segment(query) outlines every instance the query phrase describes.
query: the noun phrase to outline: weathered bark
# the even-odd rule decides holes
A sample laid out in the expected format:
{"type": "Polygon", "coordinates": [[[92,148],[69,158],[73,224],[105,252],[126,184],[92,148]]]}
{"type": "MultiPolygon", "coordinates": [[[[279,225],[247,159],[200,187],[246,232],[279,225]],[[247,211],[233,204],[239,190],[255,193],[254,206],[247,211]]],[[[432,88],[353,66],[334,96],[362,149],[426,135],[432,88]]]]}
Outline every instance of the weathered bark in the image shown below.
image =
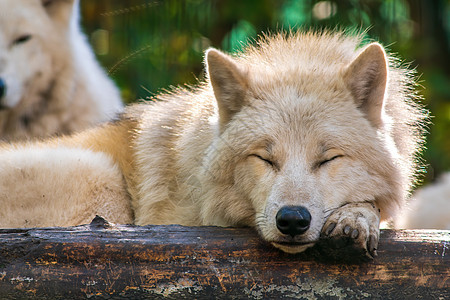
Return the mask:
{"type": "Polygon", "coordinates": [[[0,299],[47,299],[110,298],[155,299],[165,297],[173,298],[218,299],[248,298],[253,299],[279,298],[322,299],[362,298],[379,299],[450,299],[450,231],[382,231],[377,258],[368,262],[348,263],[332,262],[324,256],[327,243],[322,243],[305,253],[294,255],[285,254],[262,242],[251,228],[186,227],[178,226],[110,226],[98,218],[94,224],[67,228],[27,229],[0,229],[0,299]]]}

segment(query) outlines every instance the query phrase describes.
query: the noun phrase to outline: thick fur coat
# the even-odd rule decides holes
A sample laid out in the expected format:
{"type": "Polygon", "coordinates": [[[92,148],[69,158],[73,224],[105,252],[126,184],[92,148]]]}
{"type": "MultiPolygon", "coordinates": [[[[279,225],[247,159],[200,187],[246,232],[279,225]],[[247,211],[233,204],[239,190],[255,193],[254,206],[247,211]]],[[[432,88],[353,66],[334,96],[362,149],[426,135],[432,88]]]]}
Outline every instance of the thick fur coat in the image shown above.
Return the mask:
{"type": "Polygon", "coordinates": [[[80,29],[78,5],[78,0],[16,0],[12,1],[0,1],[0,140],[15,140],[71,133],[113,119],[123,108],[118,89],[101,68],[80,29]]]}
{"type": "Polygon", "coordinates": [[[450,173],[447,172],[441,175],[436,182],[420,188],[413,193],[407,207],[402,212],[402,213],[396,221],[396,227],[400,229],[433,229],[450,230],[450,173]]]}
{"type": "Polygon", "coordinates": [[[181,88],[156,97],[153,103],[130,106],[118,121],[76,135],[33,144],[20,144],[4,146],[0,153],[0,201],[3,208],[0,212],[1,227],[64,226],[89,222],[98,213],[111,221],[120,223],[243,226],[254,226],[263,239],[286,252],[298,253],[313,245],[322,237],[329,238],[350,237],[370,256],[376,255],[380,219],[393,218],[405,200],[416,172],[415,155],[421,140],[421,121],[426,115],[412,101],[410,74],[388,57],[380,44],[374,42],[362,47],[361,37],[343,33],[309,32],[271,35],[261,39],[234,57],[213,49],[207,50],[205,62],[208,75],[205,81],[190,89],[181,88]]]}

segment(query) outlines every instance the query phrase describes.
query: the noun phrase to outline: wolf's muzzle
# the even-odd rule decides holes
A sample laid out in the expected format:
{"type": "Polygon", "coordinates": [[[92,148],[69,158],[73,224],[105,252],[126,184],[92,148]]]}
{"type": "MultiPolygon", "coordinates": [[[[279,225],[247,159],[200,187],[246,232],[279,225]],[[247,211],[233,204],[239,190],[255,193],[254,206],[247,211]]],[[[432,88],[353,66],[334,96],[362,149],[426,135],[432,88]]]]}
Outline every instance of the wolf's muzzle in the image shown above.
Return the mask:
{"type": "Polygon", "coordinates": [[[1,78],[0,79],[0,99],[3,98],[3,97],[6,93],[6,85],[5,81],[1,78]]]}
{"type": "Polygon", "coordinates": [[[309,212],[305,207],[301,206],[283,206],[278,212],[276,216],[276,224],[279,231],[284,234],[287,234],[293,237],[303,234],[309,229],[311,221],[311,216],[309,212]]]}

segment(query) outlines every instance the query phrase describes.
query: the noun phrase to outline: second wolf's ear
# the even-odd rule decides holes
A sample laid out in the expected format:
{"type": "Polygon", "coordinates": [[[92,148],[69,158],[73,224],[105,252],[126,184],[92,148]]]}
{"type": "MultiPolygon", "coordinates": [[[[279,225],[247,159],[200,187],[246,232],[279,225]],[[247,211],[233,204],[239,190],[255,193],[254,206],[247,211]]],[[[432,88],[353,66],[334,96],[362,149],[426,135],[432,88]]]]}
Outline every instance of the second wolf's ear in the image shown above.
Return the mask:
{"type": "Polygon", "coordinates": [[[244,100],[248,84],[245,74],[233,60],[231,57],[215,49],[209,49],[206,53],[206,62],[208,75],[212,86],[217,103],[219,112],[219,119],[221,128],[227,124],[235,113],[241,110],[244,103],[244,100]]]}
{"type": "Polygon", "coordinates": [[[45,10],[51,19],[56,23],[63,28],[69,28],[72,19],[72,15],[75,9],[78,9],[78,4],[79,0],[41,0],[42,5],[45,10]]]}
{"type": "Polygon", "coordinates": [[[357,106],[361,109],[372,124],[376,127],[380,127],[382,123],[382,116],[383,106],[386,89],[388,73],[388,64],[385,52],[382,46],[377,43],[371,43],[360,53],[358,57],[351,62],[344,72],[344,79],[345,83],[350,90],[356,102],[357,106]]]}

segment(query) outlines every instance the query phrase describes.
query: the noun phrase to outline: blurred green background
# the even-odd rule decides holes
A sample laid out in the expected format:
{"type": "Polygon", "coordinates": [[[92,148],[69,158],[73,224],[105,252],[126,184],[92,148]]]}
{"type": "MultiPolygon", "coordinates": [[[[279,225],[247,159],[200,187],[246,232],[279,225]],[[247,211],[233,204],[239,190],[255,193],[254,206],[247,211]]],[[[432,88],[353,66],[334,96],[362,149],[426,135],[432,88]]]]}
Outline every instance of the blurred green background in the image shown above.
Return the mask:
{"type": "Polygon", "coordinates": [[[297,0],[158,0],[81,0],[81,10],[83,27],[101,63],[120,87],[125,101],[130,102],[146,98],[164,89],[181,84],[195,84],[203,75],[202,62],[204,50],[211,46],[232,52],[241,48],[246,39],[255,37],[262,31],[274,31],[284,28],[338,28],[369,29],[366,34],[389,48],[392,53],[397,53],[406,62],[410,62],[420,75],[421,93],[424,97],[423,103],[431,110],[433,117],[427,138],[427,148],[423,156],[427,164],[425,182],[433,181],[442,171],[450,170],[450,75],[450,0],[347,0],[325,1],[297,0]]]}

